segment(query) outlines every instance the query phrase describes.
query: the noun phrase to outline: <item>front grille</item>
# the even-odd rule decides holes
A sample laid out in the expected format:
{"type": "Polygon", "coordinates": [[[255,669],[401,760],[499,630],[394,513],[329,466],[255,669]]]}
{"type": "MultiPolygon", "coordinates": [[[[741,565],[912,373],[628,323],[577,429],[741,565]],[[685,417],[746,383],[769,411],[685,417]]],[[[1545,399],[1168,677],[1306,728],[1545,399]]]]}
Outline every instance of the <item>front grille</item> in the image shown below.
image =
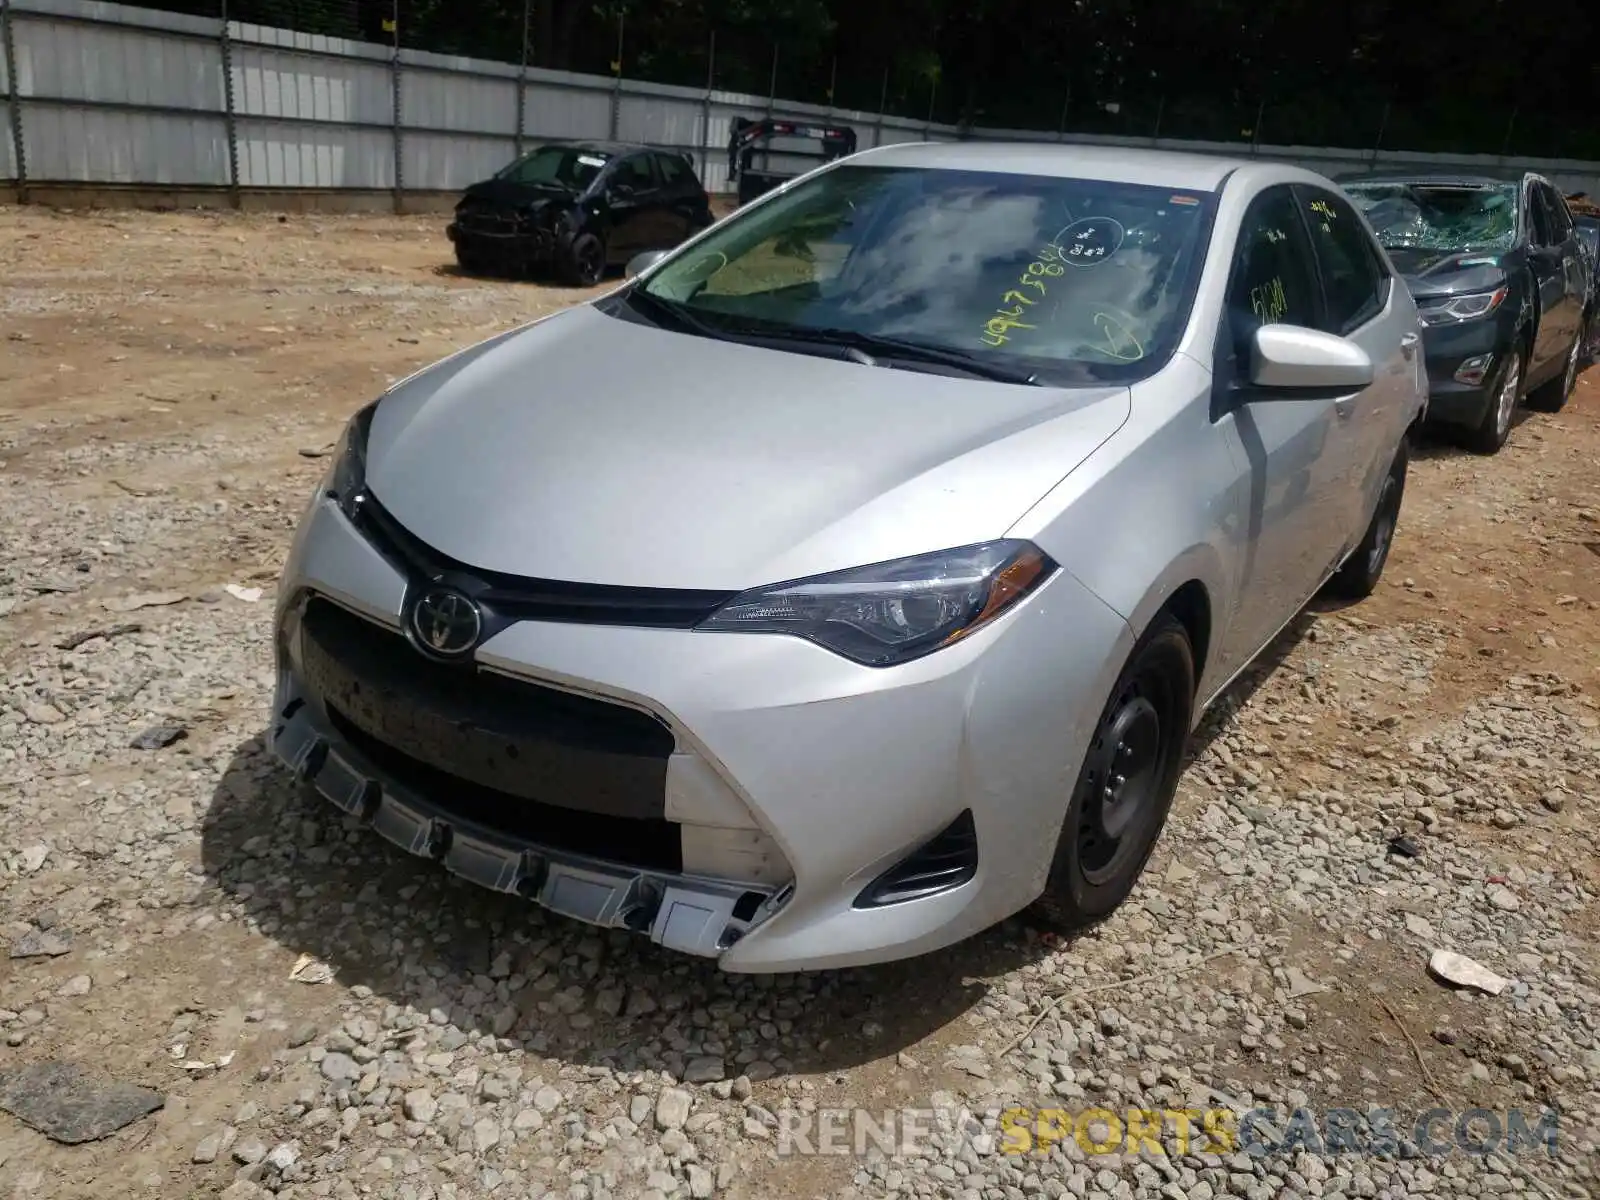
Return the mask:
{"type": "Polygon", "coordinates": [[[465,589],[488,613],[506,622],[521,620],[687,629],[698,624],[736,594],[728,591],[632,587],[537,579],[481,570],[444,555],[409,533],[369,492],[362,503],[362,532],[375,547],[412,580],[433,580],[449,575],[472,581],[465,589]]]}
{"type": "Polygon", "coordinates": [[[499,209],[480,202],[461,207],[457,214],[457,224],[461,228],[480,232],[502,234],[514,233],[533,227],[517,213],[499,209]]]}
{"type": "Polygon", "coordinates": [[[378,770],[407,785],[449,814],[484,828],[547,849],[560,850],[644,869],[682,872],[681,836],[677,826],[663,819],[631,818],[586,812],[538,802],[472,783],[414,758],[364,732],[331,706],[327,711],[336,732],[378,770]]]}
{"type": "Polygon", "coordinates": [[[922,898],[959,887],[975,877],[978,863],[978,850],[975,826],[971,811],[966,810],[934,838],[873,881],[858,897],[854,906],[858,908],[878,907],[922,898]]]}
{"type": "Polygon", "coordinates": [[[649,715],[630,708],[460,666],[437,663],[423,657],[404,638],[319,597],[309,600],[301,621],[300,668],[306,683],[349,730],[359,731],[365,752],[377,744],[403,753],[407,760],[443,774],[429,790],[434,802],[453,808],[464,783],[490,790],[514,805],[535,804],[589,814],[648,820],[664,819],[666,767],[675,743],[670,729],[649,715]]]}

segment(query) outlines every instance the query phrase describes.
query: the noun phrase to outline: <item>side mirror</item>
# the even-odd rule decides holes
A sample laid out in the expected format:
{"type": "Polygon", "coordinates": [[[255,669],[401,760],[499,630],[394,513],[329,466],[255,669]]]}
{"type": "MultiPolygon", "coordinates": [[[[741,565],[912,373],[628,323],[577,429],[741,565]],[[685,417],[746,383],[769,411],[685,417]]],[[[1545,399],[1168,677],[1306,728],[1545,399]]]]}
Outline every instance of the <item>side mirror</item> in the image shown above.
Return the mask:
{"type": "Polygon", "coordinates": [[[1307,397],[1358,391],[1371,385],[1375,378],[1375,367],[1370,357],[1356,344],[1342,337],[1294,325],[1273,324],[1260,327],[1253,336],[1249,380],[1254,387],[1267,391],[1288,393],[1291,399],[1295,393],[1305,393],[1307,397]]]}
{"type": "Polygon", "coordinates": [[[666,257],[670,251],[662,250],[651,250],[637,254],[627,262],[625,269],[625,278],[631,279],[641,274],[666,257]]]}

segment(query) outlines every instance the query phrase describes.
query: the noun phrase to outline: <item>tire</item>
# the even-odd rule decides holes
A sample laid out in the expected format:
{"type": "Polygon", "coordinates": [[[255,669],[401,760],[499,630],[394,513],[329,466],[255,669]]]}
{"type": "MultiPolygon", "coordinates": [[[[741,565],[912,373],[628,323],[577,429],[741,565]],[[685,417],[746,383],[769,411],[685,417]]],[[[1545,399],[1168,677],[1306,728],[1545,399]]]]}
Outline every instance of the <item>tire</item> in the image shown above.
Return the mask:
{"type": "Polygon", "coordinates": [[[469,253],[458,245],[455,252],[456,260],[461,271],[468,274],[476,274],[480,272],[481,266],[476,256],[469,253]]]}
{"type": "Polygon", "coordinates": [[[1529,394],[1527,401],[1529,407],[1537,411],[1550,413],[1559,412],[1565,405],[1575,388],[1579,364],[1583,351],[1583,336],[1581,332],[1573,341],[1560,375],[1529,394]]]}
{"type": "Polygon", "coordinates": [[[1182,767],[1195,700],[1196,674],[1192,644],[1185,628],[1170,612],[1159,615],[1136,644],[1096,725],[1068,805],[1044,892],[1028,910],[1029,918],[1062,934],[1081,929],[1106,917],[1124,902],[1142,873],[1167,818],[1182,767]],[[1114,788],[1117,797],[1110,806],[1105,801],[1114,788]]]}
{"type": "Polygon", "coordinates": [[[607,259],[604,243],[593,233],[581,233],[570,242],[562,253],[561,272],[564,283],[576,287],[592,287],[599,283],[604,275],[607,259]]]}
{"type": "Polygon", "coordinates": [[[1402,504],[1408,465],[1409,449],[1407,441],[1402,439],[1401,446],[1385,478],[1375,512],[1361,540],[1328,584],[1328,592],[1337,597],[1354,600],[1366,599],[1376,589],[1387,561],[1402,504]]]}
{"type": "Polygon", "coordinates": [[[1491,398],[1484,415],[1478,426],[1467,434],[1467,446],[1476,453],[1490,455],[1497,453],[1504,446],[1510,431],[1516,406],[1521,397],[1521,389],[1526,367],[1526,355],[1519,338],[1503,363],[1489,392],[1491,398]]]}

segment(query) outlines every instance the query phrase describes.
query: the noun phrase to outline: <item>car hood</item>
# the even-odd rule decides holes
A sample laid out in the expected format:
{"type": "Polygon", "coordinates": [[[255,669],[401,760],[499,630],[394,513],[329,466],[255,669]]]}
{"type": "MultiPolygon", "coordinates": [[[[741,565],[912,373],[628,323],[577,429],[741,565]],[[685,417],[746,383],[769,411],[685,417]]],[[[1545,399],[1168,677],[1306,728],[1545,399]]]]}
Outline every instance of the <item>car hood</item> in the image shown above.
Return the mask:
{"type": "Polygon", "coordinates": [[[576,203],[578,196],[572,191],[553,185],[534,185],[496,179],[489,179],[470,185],[465,189],[462,200],[457,207],[486,205],[491,207],[520,209],[537,208],[567,208],[576,203]]]}
{"type": "Polygon", "coordinates": [[[1459,252],[1405,248],[1399,249],[1389,248],[1387,254],[1406,281],[1414,297],[1423,298],[1492,290],[1505,282],[1508,272],[1507,261],[1510,256],[1504,252],[1480,251],[1459,252]]]}
{"type": "Polygon", "coordinates": [[[640,325],[581,306],[492,339],[401,382],[377,407],[368,441],[367,472],[372,495],[406,529],[433,549],[472,567],[528,577],[632,586],[734,590],[996,538],[1126,422],[1130,401],[1127,387],[1060,389],[1014,385],[858,364],[692,336],[640,325]]]}

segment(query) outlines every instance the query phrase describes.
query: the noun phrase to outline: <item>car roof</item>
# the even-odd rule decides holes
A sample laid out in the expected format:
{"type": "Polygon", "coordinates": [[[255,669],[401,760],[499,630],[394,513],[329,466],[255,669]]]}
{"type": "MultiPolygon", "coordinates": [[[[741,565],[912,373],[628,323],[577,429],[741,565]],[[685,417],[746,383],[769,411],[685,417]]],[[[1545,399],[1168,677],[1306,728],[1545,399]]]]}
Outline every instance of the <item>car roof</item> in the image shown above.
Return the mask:
{"type": "Polygon", "coordinates": [[[1392,184],[1473,187],[1494,187],[1517,183],[1528,176],[1523,174],[1500,176],[1439,172],[1385,172],[1341,176],[1338,180],[1341,186],[1356,184],[1392,184]]]}
{"type": "MultiPolygon", "coordinates": [[[[588,151],[606,154],[612,156],[619,156],[640,151],[659,149],[639,144],[605,140],[552,140],[541,145],[560,147],[583,151],[588,151]]],[[[671,150],[664,153],[673,153],[671,150]]]]}
{"type": "MultiPolygon", "coordinates": [[[[956,143],[902,143],[868,149],[844,161],[869,160],[875,165],[931,169],[991,171],[998,173],[1040,175],[1216,192],[1231,173],[1245,165],[1266,165],[1233,158],[1147,149],[1086,144],[965,141],[956,143]]],[[[1282,167],[1286,178],[1310,178],[1292,167],[1282,167]]]]}

